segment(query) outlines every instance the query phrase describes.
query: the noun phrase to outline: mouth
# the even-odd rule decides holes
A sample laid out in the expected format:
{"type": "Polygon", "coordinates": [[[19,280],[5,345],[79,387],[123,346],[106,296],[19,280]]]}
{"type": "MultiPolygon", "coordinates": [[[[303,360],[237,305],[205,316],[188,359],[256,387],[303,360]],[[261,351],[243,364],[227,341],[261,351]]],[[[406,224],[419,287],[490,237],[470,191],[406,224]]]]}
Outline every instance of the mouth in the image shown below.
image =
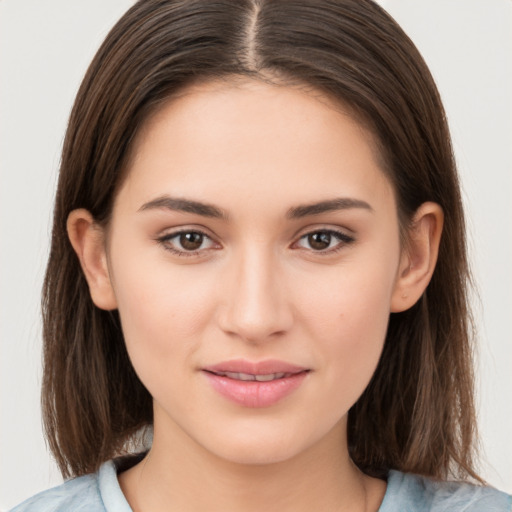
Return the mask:
{"type": "Polygon", "coordinates": [[[295,373],[286,373],[282,372],[266,374],[254,374],[238,372],[209,372],[215,375],[226,377],[235,380],[246,381],[250,381],[267,382],[272,381],[278,379],[286,378],[295,375],[295,373]]]}
{"type": "Polygon", "coordinates": [[[240,406],[254,408],[269,407],[276,404],[299,388],[311,370],[306,368],[275,360],[268,360],[260,362],[251,362],[243,360],[233,360],[203,368],[202,372],[207,378],[213,389],[224,398],[240,406]]]}

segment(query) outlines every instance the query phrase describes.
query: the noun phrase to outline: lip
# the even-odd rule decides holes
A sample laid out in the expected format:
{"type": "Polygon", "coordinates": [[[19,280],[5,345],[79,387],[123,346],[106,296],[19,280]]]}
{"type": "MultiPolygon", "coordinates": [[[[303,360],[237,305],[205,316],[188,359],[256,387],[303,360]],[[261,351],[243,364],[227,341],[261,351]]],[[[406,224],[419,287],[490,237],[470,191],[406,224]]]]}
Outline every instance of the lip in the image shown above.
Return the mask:
{"type": "Polygon", "coordinates": [[[227,361],[202,368],[202,371],[215,391],[232,402],[245,407],[256,408],[269,407],[277,403],[295,391],[303,382],[310,370],[306,368],[278,360],[267,360],[255,362],[240,359],[227,361]],[[258,376],[267,376],[277,374],[273,380],[244,380],[258,376]],[[245,374],[240,376],[235,374],[245,374]],[[231,375],[223,375],[227,373],[231,375]]]}
{"type": "Polygon", "coordinates": [[[244,373],[256,375],[262,375],[276,373],[297,373],[308,370],[307,368],[288,363],[280,360],[271,359],[254,362],[242,359],[238,359],[221,362],[217,364],[209,366],[203,368],[203,370],[215,373],[231,372],[236,373],[244,373]]]}

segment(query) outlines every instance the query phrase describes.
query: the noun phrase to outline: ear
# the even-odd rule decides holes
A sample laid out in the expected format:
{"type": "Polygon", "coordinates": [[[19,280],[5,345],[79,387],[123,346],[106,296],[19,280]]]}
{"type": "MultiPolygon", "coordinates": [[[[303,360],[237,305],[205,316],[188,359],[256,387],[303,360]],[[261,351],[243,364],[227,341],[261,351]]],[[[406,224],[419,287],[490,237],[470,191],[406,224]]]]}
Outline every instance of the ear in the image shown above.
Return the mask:
{"type": "Polygon", "coordinates": [[[438,204],[431,202],[426,202],[416,211],[407,234],[407,240],[401,256],[396,282],[391,301],[391,312],[402,312],[413,306],[419,299],[427,287],[434,271],[437,260],[444,218],[442,209],[438,204]]]}
{"type": "Polygon", "coordinates": [[[106,250],[104,229],[95,222],[90,212],[84,209],[77,209],[70,213],[67,220],[67,231],[70,242],[77,255],[89,286],[91,298],[96,306],[105,310],[112,310],[117,308],[117,303],[110,278],[106,250]]]}

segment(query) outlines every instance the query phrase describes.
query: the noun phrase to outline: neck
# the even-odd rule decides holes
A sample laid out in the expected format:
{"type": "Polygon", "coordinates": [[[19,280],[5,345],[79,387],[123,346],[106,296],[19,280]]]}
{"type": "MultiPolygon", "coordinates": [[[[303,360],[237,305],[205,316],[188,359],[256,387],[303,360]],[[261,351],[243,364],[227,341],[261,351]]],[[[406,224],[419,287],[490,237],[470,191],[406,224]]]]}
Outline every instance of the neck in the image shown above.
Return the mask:
{"type": "Polygon", "coordinates": [[[207,511],[212,512],[231,510],[281,512],[292,511],[296,512],[318,510],[329,512],[376,510],[383,494],[382,484],[378,494],[368,478],[359,471],[349,458],[346,439],[346,424],[339,425],[320,441],[289,460],[267,464],[242,464],[221,458],[199,446],[183,433],[181,439],[168,439],[156,426],[152,449],[143,461],[121,475],[119,479],[123,490],[134,512],[151,510],[155,512],[172,511],[207,511]],[[368,505],[369,501],[378,505],[368,505]]]}

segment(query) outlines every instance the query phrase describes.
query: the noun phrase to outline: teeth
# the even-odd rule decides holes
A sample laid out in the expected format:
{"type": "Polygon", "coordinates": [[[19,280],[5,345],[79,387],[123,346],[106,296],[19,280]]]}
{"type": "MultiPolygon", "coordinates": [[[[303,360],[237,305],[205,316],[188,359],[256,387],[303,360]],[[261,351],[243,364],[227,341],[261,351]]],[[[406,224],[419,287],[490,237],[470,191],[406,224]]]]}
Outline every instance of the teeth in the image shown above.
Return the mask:
{"type": "Polygon", "coordinates": [[[281,373],[283,372],[263,375],[256,375],[244,373],[230,372],[219,372],[216,374],[223,376],[236,380],[247,381],[254,381],[265,382],[274,380],[282,378],[289,374],[281,373]]]}
{"type": "Polygon", "coordinates": [[[241,373],[237,373],[239,374],[234,374],[238,376],[236,377],[231,377],[233,378],[237,378],[238,380],[247,381],[251,381],[255,380],[255,376],[251,374],[241,373]]]}
{"type": "MultiPolygon", "coordinates": [[[[243,374],[241,373],[229,372],[219,374],[231,378],[229,379],[242,380],[242,378],[241,379],[240,375],[247,375],[249,378],[249,375],[245,373],[243,374]]],[[[255,380],[253,379],[243,379],[244,380],[255,380]]]]}
{"type": "Polygon", "coordinates": [[[262,375],[256,375],[255,377],[257,381],[269,381],[282,378],[286,375],[283,373],[274,373],[276,374],[262,375]]]}
{"type": "Polygon", "coordinates": [[[264,382],[274,380],[276,377],[277,379],[276,374],[271,374],[267,375],[256,375],[255,377],[256,381],[264,382]]]}

